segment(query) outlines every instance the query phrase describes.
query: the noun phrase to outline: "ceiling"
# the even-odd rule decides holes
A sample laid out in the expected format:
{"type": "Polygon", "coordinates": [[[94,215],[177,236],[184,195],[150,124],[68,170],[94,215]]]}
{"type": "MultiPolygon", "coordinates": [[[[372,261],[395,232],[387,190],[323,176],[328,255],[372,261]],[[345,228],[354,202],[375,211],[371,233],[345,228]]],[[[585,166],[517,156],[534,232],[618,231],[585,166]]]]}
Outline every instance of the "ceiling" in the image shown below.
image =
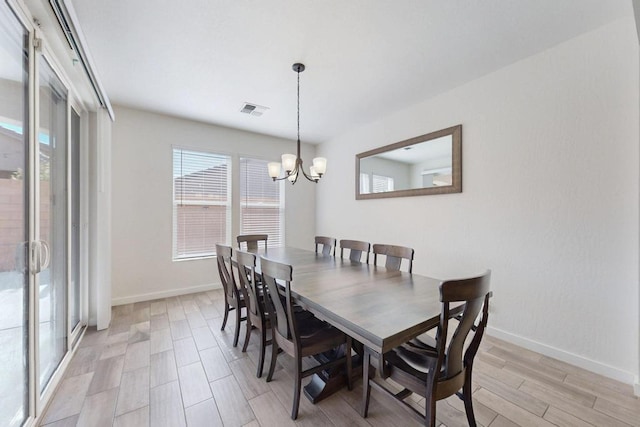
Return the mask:
{"type": "Polygon", "coordinates": [[[419,164],[431,159],[447,162],[450,166],[452,161],[452,143],[453,145],[452,135],[446,135],[441,137],[416,143],[412,145],[377,154],[374,156],[407,164],[419,164]]]}
{"type": "Polygon", "coordinates": [[[296,139],[296,76],[291,67],[294,62],[303,62],[307,68],[301,75],[301,138],[303,142],[318,143],[465,83],[619,18],[633,15],[631,0],[482,0],[269,0],[186,0],[71,0],[104,86],[113,103],[270,135],[296,139]],[[244,101],[270,107],[260,118],[239,113],[244,101]]]}

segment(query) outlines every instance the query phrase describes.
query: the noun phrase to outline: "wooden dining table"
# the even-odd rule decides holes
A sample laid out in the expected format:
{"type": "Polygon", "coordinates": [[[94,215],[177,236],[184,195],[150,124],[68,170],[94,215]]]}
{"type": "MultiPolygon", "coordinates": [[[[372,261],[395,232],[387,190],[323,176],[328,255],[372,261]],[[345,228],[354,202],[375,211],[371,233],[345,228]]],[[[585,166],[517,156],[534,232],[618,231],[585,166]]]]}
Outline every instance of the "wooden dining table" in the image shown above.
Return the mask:
{"type": "MultiPolygon", "coordinates": [[[[370,355],[378,356],[403,343],[437,326],[441,310],[439,290],[440,280],[406,272],[388,270],[383,267],[320,254],[310,251],[288,247],[280,247],[257,251],[259,255],[271,260],[291,265],[293,269],[292,295],[299,304],[319,318],[326,321],[361,343],[367,348],[362,361],[363,375],[369,375],[370,355]]],[[[339,379],[332,380],[315,375],[310,384],[305,387],[305,394],[314,403],[329,395],[342,385],[339,379]]]]}

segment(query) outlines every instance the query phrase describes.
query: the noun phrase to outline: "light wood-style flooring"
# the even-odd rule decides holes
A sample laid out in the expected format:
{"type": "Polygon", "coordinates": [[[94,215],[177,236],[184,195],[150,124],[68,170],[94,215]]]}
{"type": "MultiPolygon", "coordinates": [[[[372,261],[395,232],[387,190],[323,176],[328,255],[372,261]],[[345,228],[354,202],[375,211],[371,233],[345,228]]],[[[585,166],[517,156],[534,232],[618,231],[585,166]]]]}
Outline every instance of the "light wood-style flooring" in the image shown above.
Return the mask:
{"type": "MultiPolygon", "coordinates": [[[[41,423],[49,427],[76,426],[132,426],[136,427],[185,426],[411,426],[420,425],[409,413],[390,398],[374,389],[368,419],[359,416],[362,391],[360,380],[353,391],[343,390],[315,406],[302,396],[299,417],[295,422],[290,420],[293,384],[290,361],[286,355],[280,355],[273,381],[268,382],[255,376],[258,353],[258,336],[254,334],[247,353],[241,352],[244,329],[243,323],[239,348],[232,348],[234,323],[231,318],[224,332],[220,331],[223,294],[219,290],[202,293],[114,307],[112,326],[104,331],[87,331],[41,423]]],[[[485,427],[530,426],[640,426],[640,400],[633,396],[631,387],[493,338],[485,336],[474,369],[474,405],[478,422],[485,427]]],[[[447,427],[467,425],[462,403],[455,396],[438,403],[437,418],[447,427]]]]}

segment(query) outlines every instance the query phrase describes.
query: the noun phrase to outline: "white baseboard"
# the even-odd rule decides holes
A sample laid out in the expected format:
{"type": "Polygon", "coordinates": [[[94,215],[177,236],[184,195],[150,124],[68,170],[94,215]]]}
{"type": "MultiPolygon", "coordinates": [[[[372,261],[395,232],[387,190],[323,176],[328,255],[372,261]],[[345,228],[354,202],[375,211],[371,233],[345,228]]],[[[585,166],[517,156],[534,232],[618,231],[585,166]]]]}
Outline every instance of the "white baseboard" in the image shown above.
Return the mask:
{"type": "Polygon", "coordinates": [[[112,301],[112,306],[122,305],[127,304],[152,300],[188,294],[208,291],[222,288],[220,284],[207,284],[185,288],[180,288],[162,291],[143,294],[133,295],[125,297],[113,298],[112,301]]]}
{"type": "Polygon", "coordinates": [[[640,380],[639,376],[637,376],[635,377],[634,388],[634,394],[639,397],[640,397],[640,380]]]}
{"type": "Polygon", "coordinates": [[[638,377],[633,373],[599,362],[544,344],[495,328],[487,327],[487,334],[530,350],[534,351],[595,373],[627,384],[634,384],[634,393],[640,396],[640,384],[638,384],[638,377]]]}

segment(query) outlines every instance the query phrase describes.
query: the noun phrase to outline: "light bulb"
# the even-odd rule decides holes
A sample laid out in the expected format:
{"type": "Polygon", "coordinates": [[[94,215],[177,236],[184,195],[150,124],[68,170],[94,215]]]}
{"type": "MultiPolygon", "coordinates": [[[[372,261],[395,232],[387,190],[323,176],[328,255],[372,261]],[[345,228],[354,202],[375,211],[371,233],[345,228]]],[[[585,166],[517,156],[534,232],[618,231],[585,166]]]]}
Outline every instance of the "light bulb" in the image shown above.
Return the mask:
{"type": "Polygon", "coordinates": [[[268,172],[270,177],[274,180],[278,178],[280,174],[281,164],[277,162],[269,162],[268,165],[268,172]]]}
{"type": "Polygon", "coordinates": [[[322,157],[318,157],[313,159],[313,166],[315,170],[320,178],[324,173],[325,175],[326,169],[327,159],[322,157]]]}
{"type": "Polygon", "coordinates": [[[284,154],[280,157],[282,157],[282,166],[285,171],[289,172],[293,171],[296,165],[296,156],[292,154],[284,154]]]}

